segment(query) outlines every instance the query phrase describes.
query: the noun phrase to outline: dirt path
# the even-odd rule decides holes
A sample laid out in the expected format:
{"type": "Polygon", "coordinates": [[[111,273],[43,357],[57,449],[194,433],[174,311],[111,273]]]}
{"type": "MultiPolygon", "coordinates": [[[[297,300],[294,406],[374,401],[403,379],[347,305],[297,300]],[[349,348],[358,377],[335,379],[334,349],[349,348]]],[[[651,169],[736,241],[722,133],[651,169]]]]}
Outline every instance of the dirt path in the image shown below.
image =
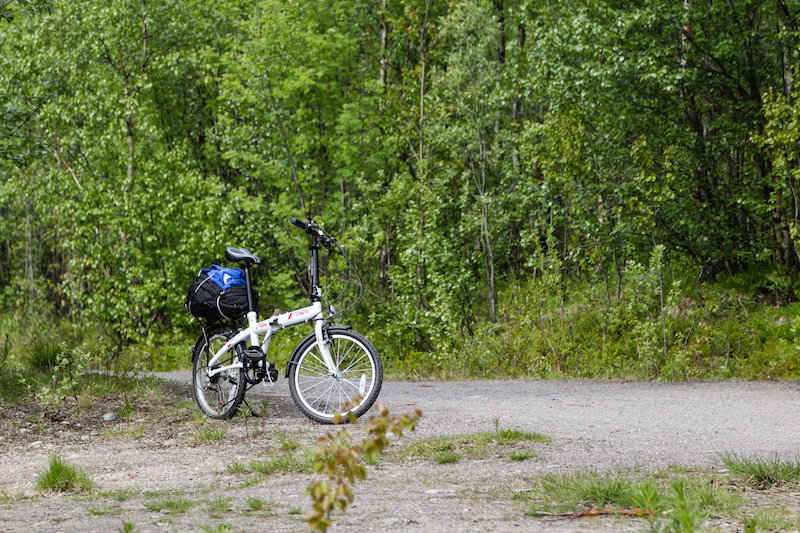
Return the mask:
{"type": "MultiPolygon", "coordinates": [[[[425,413],[417,431],[395,447],[399,451],[411,441],[509,428],[548,435],[551,442],[526,444],[531,459],[513,462],[496,450],[449,464],[399,452],[380,464],[369,467],[369,479],[355,487],[355,501],[346,515],[338,518],[332,531],[642,531],[642,521],[613,519],[545,520],[524,515],[526,507],[512,497],[543,473],[583,470],[626,472],[635,470],[649,472],[677,465],[708,470],[720,467],[720,453],[796,459],[800,454],[800,382],[620,383],[585,381],[494,381],[438,383],[387,382],[379,398],[396,414],[419,408],[425,413]]],[[[191,404],[186,372],[163,376],[178,380],[177,393],[184,398],[172,415],[156,420],[134,414],[126,423],[112,422],[90,430],[65,423],[64,428],[37,431],[35,422],[17,423],[0,436],[4,451],[0,469],[0,531],[120,531],[126,522],[140,531],[196,531],[229,523],[235,531],[302,531],[310,500],[302,494],[312,475],[295,471],[265,475],[236,471],[239,466],[286,455],[286,449],[312,449],[316,438],[330,430],[304,419],[291,401],[286,383],[247,396],[254,407],[266,406],[266,418],[207,423],[191,404]],[[91,496],[39,495],[34,488],[35,478],[55,453],[86,470],[97,485],[91,496]],[[211,438],[199,438],[202,428],[212,428],[211,438]]],[[[722,531],[736,531],[736,525],[715,522],[722,531]]]]}

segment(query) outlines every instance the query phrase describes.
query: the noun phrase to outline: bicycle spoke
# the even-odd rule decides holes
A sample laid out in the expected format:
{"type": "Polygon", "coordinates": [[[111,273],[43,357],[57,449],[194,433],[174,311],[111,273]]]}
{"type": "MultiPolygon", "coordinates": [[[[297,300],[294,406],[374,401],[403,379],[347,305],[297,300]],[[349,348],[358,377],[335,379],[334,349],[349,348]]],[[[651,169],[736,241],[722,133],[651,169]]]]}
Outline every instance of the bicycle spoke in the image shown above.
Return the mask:
{"type": "Polygon", "coordinates": [[[322,370],[327,374],[328,372],[328,368],[321,356],[322,355],[315,352],[311,352],[304,362],[303,364],[304,368],[306,365],[318,368],[322,370]],[[312,357],[313,355],[313,359],[309,359],[312,357]]]}
{"type": "Polygon", "coordinates": [[[359,392],[360,387],[356,384],[354,384],[351,380],[345,379],[343,379],[342,382],[347,384],[351,386],[356,392],[360,394],[360,390],[359,392]]]}
{"type": "MultiPolygon", "coordinates": [[[[318,381],[301,390],[302,393],[304,393],[322,385],[327,381],[331,379],[331,378],[322,379],[316,378],[311,378],[313,379],[317,379],[318,381]]],[[[301,383],[299,383],[299,385],[303,385],[307,384],[310,380],[306,380],[301,383]]]]}
{"type": "Polygon", "coordinates": [[[347,350],[337,362],[337,367],[338,369],[341,363],[341,362],[346,360],[348,355],[352,350],[353,348],[357,346],[356,344],[351,342],[350,346],[347,350]]]}
{"type": "Polygon", "coordinates": [[[331,390],[334,385],[335,384],[331,383],[326,390],[321,393],[314,401],[310,402],[311,405],[315,405],[322,397],[323,396],[331,390]]]}
{"type": "Polygon", "coordinates": [[[314,371],[310,369],[303,369],[302,374],[300,375],[305,376],[308,374],[317,375],[322,376],[329,377],[327,371],[314,371]]]}
{"type": "Polygon", "coordinates": [[[298,368],[299,371],[304,372],[307,370],[320,373],[328,376],[328,371],[327,366],[322,363],[315,353],[315,360],[308,360],[308,357],[303,363],[301,368],[298,368]]]}
{"type": "Polygon", "coordinates": [[[328,408],[330,401],[331,394],[335,385],[335,383],[334,382],[328,390],[328,393],[326,399],[325,405],[324,412],[327,413],[329,412],[329,408],[328,408]]]}
{"type": "Polygon", "coordinates": [[[354,365],[358,364],[366,358],[367,360],[367,365],[366,369],[372,366],[369,362],[369,361],[368,357],[366,353],[362,353],[361,357],[360,357],[352,362],[349,367],[342,371],[342,373],[346,372],[351,371],[354,365]]]}

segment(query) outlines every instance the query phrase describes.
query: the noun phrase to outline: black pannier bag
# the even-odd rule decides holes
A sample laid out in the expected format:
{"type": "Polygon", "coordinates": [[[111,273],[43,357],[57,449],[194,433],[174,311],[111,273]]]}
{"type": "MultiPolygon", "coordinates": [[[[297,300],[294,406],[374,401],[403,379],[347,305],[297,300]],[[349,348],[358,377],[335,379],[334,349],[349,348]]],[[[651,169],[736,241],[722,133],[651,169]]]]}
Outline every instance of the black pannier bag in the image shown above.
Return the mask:
{"type": "MultiPolygon", "coordinates": [[[[212,265],[210,269],[202,269],[197,278],[190,286],[184,305],[193,316],[207,319],[212,321],[225,319],[234,320],[246,315],[249,310],[247,298],[247,289],[244,283],[244,274],[240,269],[224,268],[212,265]]],[[[257,312],[258,306],[258,295],[254,289],[253,294],[253,302],[257,312]]]]}

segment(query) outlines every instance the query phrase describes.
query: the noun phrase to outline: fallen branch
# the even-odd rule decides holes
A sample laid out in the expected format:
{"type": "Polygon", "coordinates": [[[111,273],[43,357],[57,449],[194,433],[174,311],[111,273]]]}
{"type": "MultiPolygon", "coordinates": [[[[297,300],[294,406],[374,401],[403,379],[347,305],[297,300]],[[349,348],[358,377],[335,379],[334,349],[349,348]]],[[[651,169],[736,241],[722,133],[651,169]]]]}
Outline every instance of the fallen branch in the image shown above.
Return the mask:
{"type": "Polygon", "coordinates": [[[622,509],[620,510],[592,510],[573,512],[556,513],[543,511],[535,511],[531,513],[534,516],[542,516],[560,518],[578,518],[604,516],[622,516],[646,518],[656,513],[642,509],[622,509]]]}

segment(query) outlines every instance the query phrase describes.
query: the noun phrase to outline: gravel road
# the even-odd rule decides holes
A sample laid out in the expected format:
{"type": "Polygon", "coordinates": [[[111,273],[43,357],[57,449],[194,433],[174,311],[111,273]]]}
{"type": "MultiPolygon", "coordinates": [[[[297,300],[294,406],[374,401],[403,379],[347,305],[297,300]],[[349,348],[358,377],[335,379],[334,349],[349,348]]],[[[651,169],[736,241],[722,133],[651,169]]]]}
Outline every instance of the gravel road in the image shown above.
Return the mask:
{"type": "MultiPolygon", "coordinates": [[[[535,458],[517,463],[493,456],[444,464],[419,458],[389,461],[370,467],[368,480],[355,486],[355,502],[344,516],[339,517],[332,531],[642,531],[642,521],[613,519],[545,520],[524,515],[525,507],[512,499],[513,491],[523,489],[542,473],[584,470],[603,472],[652,471],[675,465],[711,470],[719,468],[720,453],[797,459],[800,455],[800,381],[663,383],[570,381],[394,382],[385,383],[379,399],[395,414],[418,408],[424,412],[417,431],[403,440],[414,440],[510,428],[545,434],[553,441],[533,444],[535,458]]],[[[289,432],[310,443],[331,429],[306,420],[293,404],[284,380],[271,389],[258,388],[247,395],[254,406],[266,399],[265,434],[257,439],[249,435],[260,422],[252,421],[247,429],[240,420],[213,423],[226,431],[226,439],[201,443],[194,437],[198,427],[186,421],[167,430],[148,420],[138,433],[127,428],[122,437],[68,430],[32,441],[17,434],[6,435],[0,473],[0,531],[119,531],[124,523],[136,524],[137,531],[198,531],[205,527],[231,523],[237,531],[303,531],[308,498],[302,494],[311,476],[298,473],[275,474],[248,485],[240,474],[230,473],[229,464],[264,457],[266,435],[289,432]],[[35,494],[34,477],[55,453],[86,470],[105,495],[87,498],[35,494]],[[153,508],[153,494],[182,494],[203,502],[185,513],[153,508]],[[270,503],[271,512],[252,512],[245,502],[254,497],[270,503]],[[214,499],[230,498],[230,508],[222,513],[211,510],[214,499]]],[[[178,382],[181,393],[189,398],[188,373],[168,373],[159,376],[178,382]]],[[[739,531],[737,524],[714,523],[722,531],[739,531]]]]}
{"type": "MultiPolygon", "coordinates": [[[[673,464],[688,466],[707,466],[717,464],[721,453],[793,457],[800,455],[800,381],[754,382],[627,382],[535,380],[527,381],[415,382],[392,381],[384,383],[379,399],[395,414],[418,408],[425,414],[414,437],[419,438],[443,435],[453,435],[493,429],[497,419],[499,426],[543,433],[561,444],[558,455],[549,461],[550,468],[587,468],[602,470],[624,467],[660,468],[673,464]]],[[[257,387],[248,397],[270,396],[283,398],[285,403],[291,403],[287,384],[279,381],[274,388],[257,387]]],[[[191,381],[188,372],[160,373],[163,378],[187,384],[191,381]]]]}

